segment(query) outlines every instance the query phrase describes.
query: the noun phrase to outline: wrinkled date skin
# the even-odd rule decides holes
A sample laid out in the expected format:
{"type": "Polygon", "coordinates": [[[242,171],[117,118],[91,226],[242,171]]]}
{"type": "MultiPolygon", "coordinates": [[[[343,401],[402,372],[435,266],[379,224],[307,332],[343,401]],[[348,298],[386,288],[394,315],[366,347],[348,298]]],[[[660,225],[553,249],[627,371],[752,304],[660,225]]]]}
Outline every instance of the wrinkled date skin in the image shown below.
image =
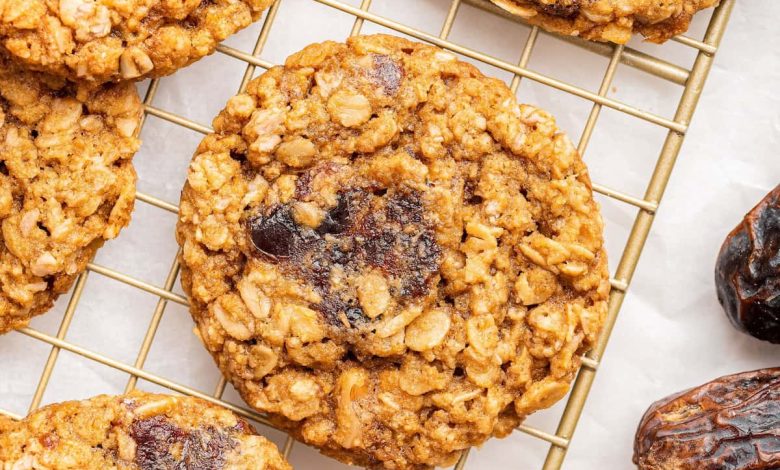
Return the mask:
{"type": "Polygon", "coordinates": [[[718,298],[731,322],[739,329],[759,339],[780,345],[780,186],[778,186],[747,214],[742,223],[733,230],[726,239],[721,249],[717,262],[715,275],[718,298]]]}
{"type": "Polygon", "coordinates": [[[780,368],[772,368],[726,376],[692,389],[670,396],[651,405],[641,420],[635,437],[633,462],[642,470],[764,470],[780,468],[780,368]]]}

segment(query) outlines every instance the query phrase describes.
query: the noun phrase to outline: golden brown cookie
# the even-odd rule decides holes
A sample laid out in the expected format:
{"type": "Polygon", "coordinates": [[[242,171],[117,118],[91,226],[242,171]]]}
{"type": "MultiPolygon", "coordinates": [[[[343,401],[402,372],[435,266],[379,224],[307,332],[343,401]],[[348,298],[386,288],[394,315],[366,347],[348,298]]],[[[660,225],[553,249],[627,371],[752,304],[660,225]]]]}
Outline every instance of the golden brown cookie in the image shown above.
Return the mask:
{"type": "Polygon", "coordinates": [[[389,36],[368,36],[310,46],[250,83],[247,92],[232,98],[214,122],[215,132],[202,141],[192,162],[181,202],[178,240],[182,247],[183,280],[203,342],[248,403],[305,442],[344,461],[374,467],[418,469],[453,463],[461,451],[494,435],[505,436],[530,413],[549,406],[565,394],[579,366],[580,356],[596,342],[605,313],[609,288],[600,217],[586,169],[574,147],[548,114],[531,106],[519,105],[506,85],[439,49],[389,36]]]}
{"type": "Polygon", "coordinates": [[[698,11],[718,5],[719,0],[524,0],[490,0],[495,4],[507,11],[520,17],[530,24],[538,26],[546,30],[564,35],[577,36],[590,40],[626,44],[634,32],[642,34],[649,42],[662,43],[674,36],[686,32],[693,16],[698,11]]]}
{"type": "Polygon", "coordinates": [[[21,71],[0,56],[0,333],[26,325],[32,317],[49,309],[57,296],[67,291],[75,279],[105,240],[112,239],[128,224],[134,201],[136,176],[130,160],[140,145],[134,136],[142,115],[141,102],[132,84],[110,85],[85,90],[48,75],[21,71]]]}
{"type": "Polygon", "coordinates": [[[0,468],[18,470],[28,469],[133,470],[290,470],[275,445],[257,434],[250,424],[227,410],[199,399],[150,394],[136,391],[124,396],[100,396],[87,400],[54,404],[36,411],[20,422],[0,427],[0,468]]]}
{"type": "Polygon", "coordinates": [[[0,50],[4,49],[17,62],[30,68],[74,80],[96,83],[124,80],[136,80],[167,75],[213,52],[219,42],[257,20],[273,0],[9,0],[0,0],[0,50]]]}

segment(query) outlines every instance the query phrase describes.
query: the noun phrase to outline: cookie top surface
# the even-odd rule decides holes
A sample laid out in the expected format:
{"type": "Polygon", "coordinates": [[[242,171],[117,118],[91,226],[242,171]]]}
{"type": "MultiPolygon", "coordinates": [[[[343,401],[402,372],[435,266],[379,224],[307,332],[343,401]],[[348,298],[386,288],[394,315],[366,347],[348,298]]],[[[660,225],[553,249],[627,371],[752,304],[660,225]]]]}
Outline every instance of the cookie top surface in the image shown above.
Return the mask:
{"type": "Polygon", "coordinates": [[[57,78],[41,74],[20,71],[0,56],[0,333],[26,325],[31,317],[48,309],[56,297],[67,290],[104,240],[114,238],[129,221],[134,202],[136,177],[130,160],[140,144],[134,136],[142,114],[142,107],[134,85],[111,85],[84,90],[57,78]]]}
{"type": "Polygon", "coordinates": [[[701,10],[718,5],[719,0],[668,0],[661,2],[654,0],[490,0],[495,4],[509,12],[524,18],[529,23],[559,34],[578,36],[591,40],[626,44],[634,32],[640,33],[652,42],[661,43],[676,35],[686,32],[694,14],[701,10]]]}
{"type": "Polygon", "coordinates": [[[4,0],[0,4],[0,50],[5,49],[12,58],[30,68],[78,81],[98,83],[122,80],[136,80],[167,75],[213,52],[219,42],[258,19],[273,0],[223,0],[211,1],[189,0],[4,0]]]}
{"type": "Polygon", "coordinates": [[[202,340],[247,402],[308,443],[347,462],[392,468],[421,468],[453,462],[461,450],[509,431],[531,412],[548,406],[564,395],[579,366],[579,357],[597,338],[605,313],[609,288],[600,217],[585,166],[568,138],[559,132],[548,113],[517,103],[508,87],[440,49],[388,36],[365,36],[340,43],[313,44],[250,83],[247,92],[231,99],[196,152],[182,197],[177,237],[182,247],[183,281],[202,340]]]}
{"type": "Polygon", "coordinates": [[[274,444],[256,434],[251,425],[227,410],[199,399],[150,394],[136,391],[124,396],[99,396],[88,400],[59,403],[40,409],[18,423],[0,423],[0,464],[3,468],[20,469],[37,468],[98,470],[111,469],[134,470],[209,470],[233,469],[289,470],[290,466],[285,462],[274,444]]]}

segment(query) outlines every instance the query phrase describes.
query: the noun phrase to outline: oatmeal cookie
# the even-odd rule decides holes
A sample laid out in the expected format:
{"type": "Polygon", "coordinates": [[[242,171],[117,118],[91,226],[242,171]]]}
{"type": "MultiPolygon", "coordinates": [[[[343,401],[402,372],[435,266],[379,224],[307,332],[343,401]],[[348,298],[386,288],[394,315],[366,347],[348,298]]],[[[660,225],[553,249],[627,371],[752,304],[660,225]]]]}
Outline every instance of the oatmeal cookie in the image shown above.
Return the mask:
{"type": "Polygon", "coordinates": [[[75,279],[105,240],[114,238],[129,221],[134,201],[136,176],[130,160],[140,144],[134,136],[142,114],[141,102],[132,84],[111,85],[84,90],[59,78],[19,70],[0,56],[0,333],[27,325],[30,318],[49,309],[58,295],[67,291],[75,279]]]}
{"type": "Polygon", "coordinates": [[[439,49],[391,36],[354,37],[345,44],[329,42],[310,46],[251,82],[246,93],[232,98],[214,121],[215,132],[203,139],[192,162],[181,202],[178,240],[182,247],[183,281],[200,336],[222,370],[248,403],[298,438],[343,461],[371,467],[420,469],[453,463],[461,451],[494,435],[505,436],[531,412],[549,406],[565,395],[585,353],[596,341],[605,313],[609,287],[600,216],[593,198],[587,170],[569,139],[558,131],[551,116],[535,107],[518,104],[507,86],[439,49]]]}
{"type": "Polygon", "coordinates": [[[522,18],[530,24],[538,26],[549,31],[565,35],[578,36],[590,40],[626,44],[634,31],[640,33],[650,42],[662,43],[674,36],[686,32],[694,14],[701,10],[716,6],[720,0],[513,0],[490,0],[495,4],[507,11],[522,18]]]}
{"type": "Polygon", "coordinates": [[[227,410],[199,399],[150,394],[136,391],[124,396],[99,396],[88,400],[59,403],[40,409],[18,423],[0,423],[0,468],[11,469],[158,470],[219,470],[224,469],[287,470],[291,468],[283,459],[275,445],[257,434],[250,424],[227,410]]]}
{"type": "Polygon", "coordinates": [[[213,52],[219,42],[257,20],[273,0],[25,0],[0,0],[0,50],[4,49],[13,59],[29,68],[80,81],[98,83],[123,80],[136,80],[167,75],[213,52]]]}

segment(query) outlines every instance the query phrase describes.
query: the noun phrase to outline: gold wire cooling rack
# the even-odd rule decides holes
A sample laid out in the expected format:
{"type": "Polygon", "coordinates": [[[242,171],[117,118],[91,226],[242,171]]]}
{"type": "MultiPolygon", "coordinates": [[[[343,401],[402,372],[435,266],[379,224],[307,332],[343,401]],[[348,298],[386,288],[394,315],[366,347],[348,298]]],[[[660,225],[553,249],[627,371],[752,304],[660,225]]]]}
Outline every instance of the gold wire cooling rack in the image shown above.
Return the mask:
{"type": "MultiPolygon", "coordinates": [[[[672,40],[694,50],[695,59],[691,68],[687,69],[646,53],[625,46],[588,42],[574,38],[557,36],[559,40],[571,42],[585,50],[610,58],[599,88],[595,93],[551,76],[536,72],[527,67],[541,31],[536,27],[531,28],[517,63],[510,63],[448,40],[461,5],[468,4],[491,13],[513,18],[496,8],[487,0],[451,0],[440,34],[435,36],[370,12],[372,0],[362,0],[358,7],[336,0],[311,0],[353,16],[352,35],[359,34],[366,21],[433,44],[512,74],[511,89],[515,92],[523,78],[593,102],[578,144],[578,150],[584,154],[603,107],[611,108],[629,117],[647,122],[666,130],[667,134],[643,197],[636,197],[594,182],[594,191],[637,209],[633,226],[620,258],[612,284],[608,317],[598,344],[582,361],[582,365],[554,435],[527,425],[521,425],[518,430],[550,444],[543,470],[560,469],[630,283],[699,98],[736,0],[723,0],[712,14],[703,41],[686,36],[677,36],[672,40]],[[607,96],[620,63],[684,87],[672,119],[642,110],[607,96]]],[[[167,305],[170,301],[186,306],[189,300],[173,291],[179,272],[178,253],[172,261],[164,286],[153,285],[112,269],[94,263],[77,279],[56,335],[52,336],[32,328],[21,329],[19,333],[52,346],[29,406],[31,412],[39,407],[55,367],[60,351],[64,350],[128,374],[129,378],[125,388],[128,393],[142,379],[179,393],[195,396],[223,406],[245,417],[270,426],[264,416],[221,399],[227,384],[223,377],[212,394],[205,393],[144,370],[144,366],[167,305]],[[157,297],[157,304],[134,364],[124,363],[69,342],[65,338],[84,290],[85,284],[91,273],[111,278],[157,297]]],[[[249,53],[224,45],[219,46],[218,52],[247,64],[239,90],[244,89],[258,68],[267,69],[275,64],[260,58],[283,0],[277,0],[267,13],[253,51],[249,53]]],[[[161,81],[153,80],[144,95],[145,118],[150,115],[203,134],[209,133],[210,129],[187,118],[153,105],[161,81]]],[[[138,193],[138,199],[161,210],[177,213],[176,206],[148,194],[138,193]]],[[[286,458],[292,450],[293,440],[288,436],[282,450],[286,458]]],[[[456,470],[465,468],[468,456],[467,450],[456,465],[456,470]]],[[[22,417],[0,407],[0,413],[18,420],[22,417]]]]}

